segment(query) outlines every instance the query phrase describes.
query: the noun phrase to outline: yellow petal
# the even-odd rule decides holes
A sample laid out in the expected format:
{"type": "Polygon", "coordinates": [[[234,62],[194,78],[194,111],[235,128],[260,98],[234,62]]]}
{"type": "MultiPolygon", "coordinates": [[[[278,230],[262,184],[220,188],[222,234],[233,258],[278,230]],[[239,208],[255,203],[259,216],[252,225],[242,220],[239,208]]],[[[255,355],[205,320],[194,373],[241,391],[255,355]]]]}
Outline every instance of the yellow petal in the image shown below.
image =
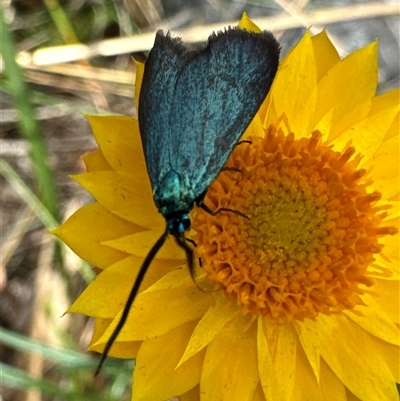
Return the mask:
{"type": "Polygon", "coordinates": [[[96,140],[104,156],[113,169],[125,174],[140,175],[146,175],[147,171],[144,158],[137,120],[128,116],[111,115],[107,116],[91,115],[85,115],[91,126],[96,140]]]}
{"type": "MultiPolygon", "coordinates": [[[[193,285],[173,289],[139,294],[134,303],[133,307],[130,312],[127,321],[118,338],[118,341],[138,341],[163,335],[181,325],[199,318],[210,308],[212,299],[211,295],[202,292],[193,285]]],[[[121,313],[119,313],[98,343],[105,343],[110,336],[120,318],[121,313]]]]}
{"type": "Polygon", "coordinates": [[[290,324],[286,324],[286,325],[279,327],[279,331],[276,348],[276,353],[274,361],[274,366],[275,378],[277,382],[277,387],[280,388],[281,397],[282,401],[289,401],[293,400],[294,388],[296,376],[296,356],[297,352],[296,350],[298,342],[296,333],[290,324]]]}
{"type": "Polygon", "coordinates": [[[264,395],[264,393],[261,386],[260,382],[259,382],[254,393],[251,401],[266,401],[266,399],[264,395]]]}
{"type": "Polygon", "coordinates": [[[392,201],[400,202],[400,191],[399,191],[393,195],[387,200],[392,201]]]}
{"type": "Polygon", "coordinates": [[[97,201],[105,207],[108,211],[124,219],[142,227],[157,228],[166,226],[162,216],[159,214],[152,198],[150,186],[144,186],[138,185],[138,181],[130,177],[125,176],[112,171],[93,171],[95,172],[86,173],[71,177],[95,197],[97,201]]]}
{"type": "Polygon", "coordinates": [[[383,141],[375,151],[372,156],[363,167],[367,169],[372,168],[371,174],[374,181],[372,188],[381,192],[384,199],[388,199],[399,192],[399,184],[400,166],[399,162],[400,158],[400,145],[399,136],[400,116],[398,113],[394,119],[391,126],[388,129],[385,137],[383,141]]]}
{"type": "MultiPolygon", "coordinates": [[[[147,289],[146,288],[146,292],[150,292],[164,290],[168,290],[185,285],[194,285],[187,266],[185,265],[179,267],[174,269],[174,270],[164,274],[161,278],[147,289]]],[[[176,262],[173,264],[177,264],[176,262]]]]}
{"type": "Polygon", "coordinates": [[[299,346],[296,364],[295,400],[300,401],[348,401],[346,397],[346,390],[343,384],[322,359],[321,363],[320,382],[319,385],[315,379],[315,375],[310,367],[308,360],[301,347],[299,346]]]}
{"type": "Polygon", "coordinates": [[[271,94],[277,115],[281,116],[284,112],[289,122],[291,129],[298,138],[309,135],[313,116],[312,112],[315,108],[317,76],[316,65],[313,46],[309,31],[307,31],[300,42],[285,58],[280,65],[271,90],[271,94]]]}
{"type": "Polygon", "coordinates": [[[62,240],[82,258],[96,266],[104,268],[128,256],[126,253],[108,247],[101,244],[105,240],[125,235],[138,229],[136,226],[126,221],[111,213],[96,202],[83,207],[77,211],[65,222],[52,233],[62,240]]]}
{"type": "Polygon", "coordinates": [[[311,131],[313,131],[318,130],[322,135],[323,141],[327,140],[327,138],[332,126],[333,116],[333,109],[332,109],[326,113],[321,119],[321,120],[316,123],[315,127],[313,127],[311,131]]]}
{"type": "Polygon", "coordinates": [[[373,99],[372,105],[370,110],[370,114],[374,114],[380,111],[400,104],[400,88],[398,88],[393,90],[377,96],[373,99]]]}
{"type": "MultiPolygon", "coordinates": [[[[108,246],[139,257],[146,257],[146,256],[157,240],[162,234],[164,230],[164,226],[161,230],[154,230],[144,231],[105,242],[103,244],[108,246]]],[[[172,259],[185,260],[185,253],[176,243],[173,237],[169,236],[163,246],[157,254],[158,258],[172,259]]]]}
{"type": "MultiPolygon", "coordinates": [[[[139,349],[142,342],[126,342],[124,343],[114,343],[111,348],[109,352],[109,356],[120,358],[124,358],[131,359],[136,358],[139,349]]],[[[102,319],[96,318],[94,330],[91,342],[88,347],[87,351],[92,351],[102,353],[104,346],[98,346],[94,345],[104,332],[105,330],[112,321],[109,319],[102,319]]]]}
{"type": "Polygon", "coordinates": [[[318,383],[320,379],[320,348],[319,333],[316,331],[317,327],[314,322],[308,319],[304,319],[306,320],[297,322],[300,329],[299,332],[299,339],[301,343],[303,349],[307,357],[308,361],[311,366],[318,383]]]}
{"type": "Polygon", "coordinates": [[[398,395],[394,380],[390,370],[382,355],[378,351],[376,345],[376,340],[368,333],[350,320],[345,316],[328,316],[320,314],[316,322],[320,333],[321,349],[321,355],[333,371],[350,391],[363,400],[377,400],[398,401],[398,395]]]}
{"type": "MultiPolygon", "coordinates": [[[[375,257],[375,261],[370,270],[371,272],[371,276],[375,279],[380,278],[385,280],[396,281],[398,282],[400,277],[399,264],[392,260],[387,258],[386,252],[383,252],[384,258],[382,257],[382,253],[375,257]],[[382,268],[385,271],[382,274],[382,268]],[[378,269],[373,269],[376,267],[378,269]]],[[[395,235],[390,237],[396,241],[398,241],[398,237],[397,239],[395,235]]],[[[393,249],[393,253],[396,253],[396,249],[397,248],[393,249]]],[[[388,241],[385,241],[387,246],[388,241]]],[[[392,320],[396,322],[397,318],[396,319],[392,320]]],[[[385,249],[388,251],[390,249],[385,249]]]]}
{"type": "Polygon", "coordinates": [[[137,113],[138,113],[139,105],[140,92],[142,83],[145,65],[145,64],[137,60],[134,60],[136,68],[135,92],[135,104],[137,113]]]}
{"type": "MultiPolygon", "coordinates": [[[[276,125],[276,122],[282,117],[287,118],[285,113],[281,116],[278,116],[277,113],[273,99],[273,96],[270,90],[270,92],[266,98],[270,100],[268,106],[266,110],[265,118],[263,124],[263,128],[266,129],[271,125],[276,125]]],[[[265,135],[263,130],[255,134],[258,136],[262,136],[265,135]]],[[[261,117],[262,113],[263,106],[266,101],[264,101],[260,109],[260,115],[261,117]]]]}
{"type": "Polygon", "coordinates": [[[307,358],[300,346],[297,351],[296,366],[297,370],[296,373],[296,377],[295,390],[293,395],[293,399],[297,401],[305,401],[314,400],[323,401],[320,388],[317,383],[315,375],[307,362],[307,358]]]}
{"type": "Polygon", "coordinates": [[[336,401],[348,401],[346,395],[346,390],[342,382],[334,373],[326,363],[323,359],[321,362],[320,385],[322,400],[327,401],[335,400],[336,401]]]}
{"type": "Polygon", "coordinates": [[[400,302],[398,302],[399,298],[400,290],[400,284],[398,280],[389,280],[379,279],[375,278],[374,290],[375,288],[377,294],[379,294],[376,298],[376,300],[385,311],[385,312],[389,317],[391,321],[397,325],[400,325],[400,302]]]}
{"type": "Polygon", "coordinates": [[[202,372],[200,386],[202,399],[208,401],[230,401],[234,400],[247,401],[251,401],[259,380],[257,369],[257,358],[256,335],[255,327],[254,325],[244,332],[245,318],[240,318],[233,322],[222,330],[210,344],[207,349],[202,372]]]}
{"type": "MultiPolygon", "coordinates": [[[[115,342],[109,351],[108,356],[116,358],[129,359],[135,359],[142,344],[141,340],[136,342],[115,342]]],[[[104,351],[104,344],[98,345],[94,344],[93,346],[88,347],[87,351],[96,352],[100,354],[104,351]]]]}
{"type": "MultiPolygon", "coordinates": [[[[384,219],[383,224],[389,224],[387,223],[394,225],[398,228],[399,228],[399,224],[400,222],[398,221],[400,217],[400,199],[394,200],[389,199],[384,201],[386,203],[390,206],[387,217],[384,219]],[[394,221],[398,220],[397,224],[393,223],[393,221],[394,221]]],[[[398,194],[400,194],[400,187],[399,190],[398,194]]],[[[399,260],[399,258],[396,259],[399,260]]]]}
{"type": "Polygon", "coordinates": [[[311,38],[314,51],[317,68],[317,79],[318,81],[336,64],[341,60],[338,54],[336,49],[330,40],[325,30],[324,30],[311,38]]]}
{"type": "Polygon", "coordinates": [[[357,397],[347,389],[346,390],[346,396],[347,396],[346,400],[349,401],[364,401],[357,397]]]}
{"type": "Polygon", "coordinates": [[[187,392],[179,396],[179,401],[200,401],[200,386],[198,385],[194,387],[194,388],[187,392]]]}
{"type": "Polygon", "coordinates": [[[189,322],[171,331],[163,336],[150,340],[144,341],[140,349],[136,360],[135,373],[132,392],[132,401],[162,401],[188,391],[194,387],[199,383],[204,356],[204,352],[200,352],[187,361],[180,367],[176,368],[178,362],[184,350],[196,323],[197,322],[189,322]]]}
{"type": "MultiPolygon", "coordinates": [[[[400,345],[400,330],[385,312],[385,306],[383,309],[380,304],[376,302],[376,298],[368,294],[363,294],[362,299],[366,305],[359,305],[357,309],[363,316],[356,315],[350,311],[346,312],[345,313],[347,317],[356,323],[361,327],[373,335],[391,344],[400,345]]],[[[398,304],[399,296],[395,298],[398,304]]]]}
{"type": "Polygon", "coordinates": [[[247,128],[241,138],[241,140],[245,140],[252,136],[258,136],[263,135],[263,119],[262,119],[260,111],[256,113],[256,114],[247,128]]]}
{"type": "Polygon", "coordinates": [[[315,124],[319,119],[333,108],[334,109],[332,127],[328,140],[333,141],[341,132],[357,123],[368,115],[376,89],[377,81],[377,44],[375,42],[351,54],[339,62],[324,75],[318,84],[317,106],[314,119],[315,124]]]}
{"type": "Polygon", "coordinates": [[[232,306],[230,308],[223,304],[219,303],[209,309],[204,315],[196,327],[191,337],[188,345],[178,365],[180,365],[206,346],[218,335],[223,328],[238,312],[237,308],[232,306]]]}
{"type": "Polygon", "coordinates": [[[253,22],[248,16],[246,12],[244,12],[240,21],[238,25],[239,28],[258,33],[260,33],[262,32],[260,28],[255,24],[253,22]]]}
{"type": "MultiPolygon", "coordinates": [[[[127,300],[132,287],[136,279],[137,274],[143,262],[143,258],[138,258],[134,256],[130,256],[110,266],[99,274],[88,286],[71,307],[69,308],[69,312],[80,313],[90,316],[112,319],[123,309],[127,300]]],[[[141,285],[141,292],[151,285],[162,275],[170,271],[176,266],[170,261],[154,259],[141,285]]]]}
{"type": "Polygon", "coordinates": [[[392,374],[393,379],[396,383],[400,383],[400,356],[399,347],[388,343],[388,342],[377,340],[375,344],[378,353],[383,357],[386,362],[388,367],[392,374]]]}
{"type": "Polygon", "coordinates": [[[272,108],[273,107],[271,91],[270,91],[262,103],[258,111],[243,136],[250,136],[254,135],[256,136],[260,136],[264,135],[263,127],[268,128],[271,123],[276,121],[276,113],[275,116],[275,120],[271,120],[274,116],[272,108]]]}
{"type": "MultiPolygon", "coordinates": [[[[381,111],[375,114],[367,116],[367,118],[358,122],[339,135],[335,140],[335,147],[337,150],[341,150],[345,148],[346,144],[350,142],[355,148],[357,153],[362,154],[363,158],[358,167],[368,169],[369,166],[377,164],[376,155],[377,150],[381,145],[385,137],[387,132],[390,128],[396,115],[398,114],[399,106],[395,106],[381,111]]],[[[386,159],[380,163],[386,165],[386,159]]],[[[397,151],[393,151],[394,155],[397,151]]]]}
{"type": "Polygon", "coordinates": [[[259,318],[257,326],[257,345],[258,355],[257,353],[258,368],[260,379],[261,384],[266,400],[273,400],[274,398],[280,401],[279,395],[280,391],[277,381],[275,379],[274,364],[272,356],[266,336],[264,332],[263,327],[262,318],[259,318]]]}
{"type": "Polygon", "coordinates": [[[108,327],[112,320],[110,319],[106,319],[96,318],[95,321],[92,337],[88,347],[90,348],[103,334],[107,327],[108,327]]]}
{"type": "MultiPolygon", "coordinates": [[[[394,235],[387,235],[380,239],[380,243],[384,246],[382,253],[386,260],[382,260],[382,258],[376,258],[379,262],[381,264],[392,272],[392,278],[398,281],[400,273],[399,268],[400,268],[399,251],[399,240],[398,233],[394,235]]],[[[395,217],[390,219],[385,220],[383,226],[394,227],[400,232],[400,221],[399,217],[395,217]]],[[[394,215],[397,215],[396,211],[394,211],[394,215]]],[[[400,205],[396,205],[397,207],[400,205]]]]}
{"type": "Polygon", "coordinates": [[[297,340],[297,336],[290,324],[283,326],[279,326],[275,325],[275,332],[273,336],[267,332],[271,322],[265,318],[258,321],[257,341],[258,353],[258,367],[261,384],[264,392],[265,398],[269,400],[290,401],[294,399],[296,393],[294,387],[296,378],[297,340]]]}
{"type": "Polygon", "coordinates": [[[84,162],[86,166],[87,171],[106,170],[110,170],[112,169],[100,149],[98,149],[94,151],[83,156],[82,157],[84,162]]]}

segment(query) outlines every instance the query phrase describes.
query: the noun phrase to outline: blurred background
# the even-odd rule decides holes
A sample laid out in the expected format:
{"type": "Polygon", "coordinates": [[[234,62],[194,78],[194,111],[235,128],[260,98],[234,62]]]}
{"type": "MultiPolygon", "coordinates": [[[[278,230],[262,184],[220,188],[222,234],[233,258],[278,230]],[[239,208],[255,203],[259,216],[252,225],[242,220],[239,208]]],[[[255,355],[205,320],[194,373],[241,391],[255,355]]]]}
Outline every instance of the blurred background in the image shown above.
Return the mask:
{"type": "Polygon", "coordinates": [[[342,57],[379,38],[379,94],[400,86],[400,13],[398,1],[336,0],[252,0],[114,0],[1,0],[1,55],[0,64],[1,82],[0,189],[1,193],[0,270],[0,401],[85,400],[129,400],[133,362],[109,359],[99,378],[94,379],[93,374],[97,361],[95,356],[85,352],[94,324],[84,316],[62,315],[93,278],[92,268],[54,239],[48,232],[86,203],[91,202],[91,197],[67,176],[85,170],[80,156],[96,148],[88,123],[80,113],[115,113],[135,116],[134,99],[135,69],[132,56],[142,59],[151,47],[156,29],[170,30],[192,45],[205,41],[212,31],[237,23],[244,11],[263,29],[272,30],[282,46],[282,56],[299,41],[308,26],[314,34],[325,28],[342,57]]]}

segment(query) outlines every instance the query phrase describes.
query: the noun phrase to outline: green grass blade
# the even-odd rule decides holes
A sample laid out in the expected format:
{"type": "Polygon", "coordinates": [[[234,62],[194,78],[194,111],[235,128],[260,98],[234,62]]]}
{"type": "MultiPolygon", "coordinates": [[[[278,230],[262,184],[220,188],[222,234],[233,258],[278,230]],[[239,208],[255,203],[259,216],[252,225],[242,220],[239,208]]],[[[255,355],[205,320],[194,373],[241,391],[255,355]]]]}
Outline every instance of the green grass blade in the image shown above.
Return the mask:
{"type": "Polygon", "coordinates": [[[45,5],[64,42],[69,44],[76,43],[80,43],[69,20],[64,10],[59,3],[58,0],[44,0],[45,5]]]}
{"type": "Polygon", "coordinates": [[[10,366],[2,363],[0,363],[0,374],[2,385],[11,388],[15,388],[23,390],[28,390],[34,388],[39,390],[48,395],[63,396],[65,395],[58,385],[44,380],[31,377],[24,371],[10,366]]]}
{"type": "Polygon", "coordinates": [[[28,86],[24,80],[21,69],[15,59],[16,55],[15,45],[11,34],[4,21],[3,8],[0,6],[0,36],[2,39],[2,55],[6,73],[12,89],[12,94],[15,105],[19,115],[19,124],[22,133],[29,143],[31,149],[30,153],[34,172],[37,184],[39,196],[42,200],[46,208],[55,219],[59,222],[59,210],[56,195],[55,185],[47,162],[47,154],[41,133],[41,129],[35,117],[34,110],[31,103],[31,94],[28,86]]]}
{"type": "Polygon", "coordinates": [[[80,368],[87,368],[94,369],[97,365],[97,359],[91,357],[82,353],[70,350],[56,348],[47,344],[2,328],[0,328],[0,342],[9,347],[21,351],[39,354],[48,359],[58,363],[65,368],[73,369],[80,368]]]}
{"type": "MultiPolygon", "coordinates": [[[[116,400],[118,398],[110,397],[107,391],[103,392],[106,394],[98,394],[94,389],[90,394],[90,392],[77,389],[70,389],[72,383],[64,383],[64,387],[59,384],[40,378],[33,377],[24,371],[6,364],[0,362],[0,376],[1,384],[7,387],[26,391],[33,390],[39,390],[43,395],[55,397],[57,399],[68,401],[109,401],[116,400]]],[[[92,377],[93,383],[94,385],[94,380],[92,377]]]]}
{"type": "MultiPolygon", "coordinates": [[[[3,328],[0,328],[0,343],[10,348],[24,352],[35,353],[40,355],[60,365],[65,369],[70,369],[74,370],[79,369],[87,369],[93,372],[97,366],[98,362],[98,358],[92,357],[86,354],[72,350],[63,348],[56,348],[43,342],[33,339],[3,328]]],[[[125,363],[118,359],[110,358],[105,366],[104,371],[111,374],[125,372],[130,376],[133,365],[133,361],[125,361],[125,363]]]]}
{"type": "Polygon", "coordinates": [[[57,221],[45,206],[30,189],[21,178],[4,159],[0,158],[0,173],[8,182],[15,191],[26,203],[33,211],[36,215],[49,230],[55,228],[59,225],[57,221]]]}

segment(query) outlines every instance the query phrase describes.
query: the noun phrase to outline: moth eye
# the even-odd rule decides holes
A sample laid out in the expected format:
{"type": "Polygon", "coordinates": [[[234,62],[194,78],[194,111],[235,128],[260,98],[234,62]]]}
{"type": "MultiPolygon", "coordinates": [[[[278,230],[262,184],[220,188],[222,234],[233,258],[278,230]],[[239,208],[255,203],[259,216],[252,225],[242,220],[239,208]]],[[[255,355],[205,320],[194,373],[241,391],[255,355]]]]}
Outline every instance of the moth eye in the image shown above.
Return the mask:
{"type": "Polygon", "coordinates": [[[182,226],[184,230],[181,232],[186,231],[190,228],[191,224],[191,223],[190,219],[188,215],[184,215],[182,218],[181,226],[182,226]]]}

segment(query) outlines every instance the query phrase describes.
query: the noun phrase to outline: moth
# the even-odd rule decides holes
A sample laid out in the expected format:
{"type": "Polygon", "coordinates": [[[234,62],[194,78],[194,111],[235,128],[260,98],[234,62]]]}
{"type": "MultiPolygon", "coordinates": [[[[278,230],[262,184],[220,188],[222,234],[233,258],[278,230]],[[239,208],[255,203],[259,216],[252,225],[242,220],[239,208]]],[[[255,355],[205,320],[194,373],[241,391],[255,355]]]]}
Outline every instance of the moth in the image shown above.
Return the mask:
{"type": "Polygon", "coordinates": [[[207,189],[219,173],[269,91],[278,67],[280,47],[271,32],[256,33],[230,26],[225,31],[211,34],[206,45],[190,51],[179,38],[173,38],[169,33],[157,32],[154,43],[146,62],[140,94],[138,115],[140,132],[147,168],[153,191],[154,202],[166,221],[165,230],[153,246],[144,260],[126,303],[121,317],[106,345],[96,373],[98,373],[111,347],[125,323],[132,305],[148,268],[169,234],[173,236],[178,244],[186,253],[190,273],[193,277],[193,251],[185,238],[185,232],[190,229],[190,212],[195,204],[211,212],[203,202],[207,189]]]}

